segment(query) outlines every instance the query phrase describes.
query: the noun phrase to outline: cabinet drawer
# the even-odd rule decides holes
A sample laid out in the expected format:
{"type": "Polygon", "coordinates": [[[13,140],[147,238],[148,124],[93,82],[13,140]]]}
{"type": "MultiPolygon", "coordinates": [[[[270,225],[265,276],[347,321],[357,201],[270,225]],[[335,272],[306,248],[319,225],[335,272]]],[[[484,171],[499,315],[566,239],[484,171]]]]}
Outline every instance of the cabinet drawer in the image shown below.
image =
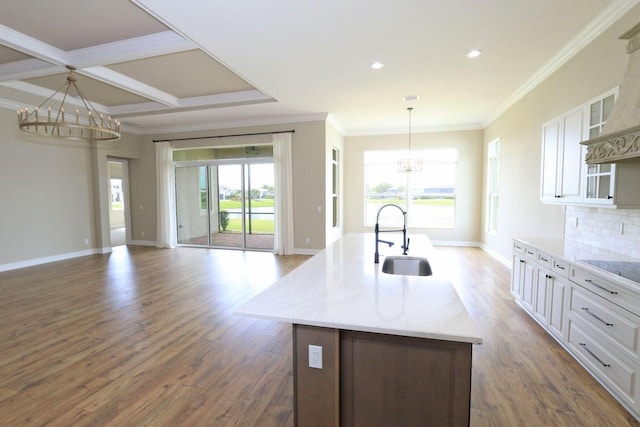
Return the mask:
{"type": "Polygon", "coordinates": [[[571,265],[569,279],[573,282],[578,284],[598,295],[615,304],[628,310],[638,316],[640,307],[640,293],[630,290],[623,286],[610,280],[604,278],[600,276],[571,265]]]}
{"type": "Polygon", "coordinates": [[[603,346],[597,343],[597,339],[590,336],[586,329],[581,327],[579,320],[569,319],[569,328],[568,344],[576,358],[582,362],[594,376],[595,376],[614,394],[634,408],[638,408],[637,396],[638,386],[638,376],[633,364],[626,361],[622,358],[617,357],[603,346]]]}
{"type": "Polygon", "coordinates": [[[533,248],[524,246],[524,253],[525,257],[526,257],[537,262],[537,250],[533,248]]]}
{"type": "Polygon", "coordinates": [[[552,263],[551,270],[556,274],[563,277],[568,278],[569,274],[569,268],[570,268],[569,264],[564,261],[553,258],[552,263]]]}
{"type": "Polygon", "coordinates": [[[570,312],[574,316],[579,317],[594,328],[602,333],[611,343],[634,360],[638,361],[638,344],[640,332],[640,318],[631,314],[596,295],[577,287],[571,286],[570,308],[570,312]]]}
{"type": "Polygon", "coordinates": [[[513,247],[514,253],[516,253],[524,255],[525,247],[525,245],[518,241],[514,241],[513,247]]]}
{"type": "Polygon", "coordinates": [[[540,265],[545,267],[550,270],[552,266],[552,257],[547,254],[543,252],[538,251],[537,256],[537,263],[540,265]]]}

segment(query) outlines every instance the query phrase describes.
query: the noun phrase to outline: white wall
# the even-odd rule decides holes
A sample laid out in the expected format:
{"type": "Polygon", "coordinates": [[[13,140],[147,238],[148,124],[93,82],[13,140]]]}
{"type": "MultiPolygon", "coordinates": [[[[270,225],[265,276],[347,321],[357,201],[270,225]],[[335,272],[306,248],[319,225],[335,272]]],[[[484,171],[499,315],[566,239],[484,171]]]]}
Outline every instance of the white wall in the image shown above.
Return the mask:
{"type": "Polygon", "coordinates": [[[140,154],[136,136],[124,135],[121,141],[113,143],[90,143],[46,138],[22,133],[17,127],[15,111],[0,108],[0,157],[4,161],[0,173],[0,270],[45,261],[65,258],[102,250],[109,238],[109,195],[107,156],[126,158],[135,158],[140,154]]]}

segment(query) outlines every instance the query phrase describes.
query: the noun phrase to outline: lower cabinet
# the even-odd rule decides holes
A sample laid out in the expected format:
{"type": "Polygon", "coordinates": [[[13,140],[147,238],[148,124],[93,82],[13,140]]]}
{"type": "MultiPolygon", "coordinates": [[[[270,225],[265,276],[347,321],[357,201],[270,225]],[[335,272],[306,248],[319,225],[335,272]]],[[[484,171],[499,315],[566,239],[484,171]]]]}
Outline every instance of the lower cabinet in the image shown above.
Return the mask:
{"type": "Polygon", "coordinates": [[[567,279],[557,275],[545,267],[537,266],[536,271],[534,291],[535,295],[535,301],[532,314],[551,333],[561,340],[565,334],[565,317],[564,313],[565,309],[567,288],[567,279]]]}
{"type": "Polygon", "coordinates": [[[514,240],[513,270],[511,290],[519,304],[542,326],[614,396],[639,420],[640,413],[640,292],[561,259],[547,255],[544,248],[532,247],[523,242],[514,240]],[[528,273],[534,271],[531,297],[527,290],[528,273]],[[531,254],[537,255],[533,261],[531,254]]]}
{"type": "Polygon", "coordinates": [[[414,426],[418,425],[457,426],[468,426],[470,419],[470,407],[472,344],[466,343],[343,330],[294,324],[293,336],[294,346],[294,422],[296,426],[414,426]],[[323,346],[322,369],[309,368],[308,345],[319,345],[323,346]]]}
{"type": "Polygon", "coordinates": [[[537,248],[533,248],[516,241],[514,247],[512,278],[511,289],[512,293],[523,308],[528,312],[544,327],[558,339],[562,339],[566,332],[566,317],[565,310],[566,300],[568,267],[566,263],[554,259],[537,248]]]}
{"type": "Polygon", "coordinates": [[[535,265],[533,256],[530,249],[525,248],[523,254],[514,254],[511,291],[522,304],[529,310],[533,309],[534,295],[535,265]],[[529,253],[525,254],[528,249],[529,253]]]}

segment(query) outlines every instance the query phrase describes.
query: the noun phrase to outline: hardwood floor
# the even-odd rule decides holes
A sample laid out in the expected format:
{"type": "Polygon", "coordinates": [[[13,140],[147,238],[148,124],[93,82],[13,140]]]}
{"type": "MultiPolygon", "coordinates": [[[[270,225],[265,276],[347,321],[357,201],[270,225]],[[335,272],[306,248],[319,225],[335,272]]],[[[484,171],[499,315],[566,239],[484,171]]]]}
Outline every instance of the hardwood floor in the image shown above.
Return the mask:
{"type": "MultiPolygon", "coordinates": [[[[303,256],[278,257],[268,253],[185,248],[167,250],[139,247],[118,247],[112,254],[91,256],[19,270],[0,273],[0,426],[137,426],[142,425],[183,426],[289,426],[293,425],[291,325],[233,315],[234,308],[307,259],[303,256]]],[[[474,347],[471,410],[471,426],[640,426],[625,410],[515,303],[509,292],[509,270],[477,248],[437,248],[437,258],[432,263],[435,274],[450,277],[484,337],[484,344],[474,347]]]]}

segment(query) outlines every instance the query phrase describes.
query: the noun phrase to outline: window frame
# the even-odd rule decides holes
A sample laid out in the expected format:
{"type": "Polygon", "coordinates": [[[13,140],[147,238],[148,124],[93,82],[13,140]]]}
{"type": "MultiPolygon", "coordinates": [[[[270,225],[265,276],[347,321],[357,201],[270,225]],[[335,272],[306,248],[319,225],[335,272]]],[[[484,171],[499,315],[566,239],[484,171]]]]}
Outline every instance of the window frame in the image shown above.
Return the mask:
{"type": "Polygon", "coordinates": [[[497,234],[498,228],[499,187],[500,165],[500,139],[496,138],[488,143],[487,150],[487,197],[485,230],[491,234],[497,234]],[[493,163],[495,163],[495,168],[493,167],[493,163]]]}

